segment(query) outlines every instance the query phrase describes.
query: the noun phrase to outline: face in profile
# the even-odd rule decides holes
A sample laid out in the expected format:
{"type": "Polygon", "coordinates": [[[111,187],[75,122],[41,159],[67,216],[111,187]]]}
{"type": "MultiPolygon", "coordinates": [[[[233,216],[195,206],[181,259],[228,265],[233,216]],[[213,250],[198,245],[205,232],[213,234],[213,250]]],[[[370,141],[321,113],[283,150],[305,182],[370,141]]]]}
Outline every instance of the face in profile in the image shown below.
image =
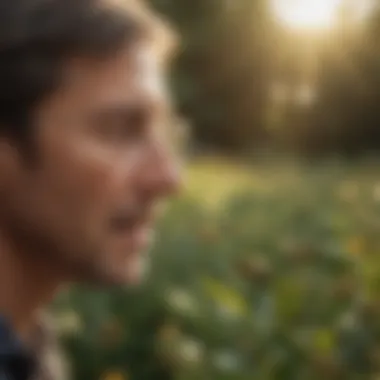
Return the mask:
{"type": "Polygon", "coordinates": [[[158,211],[162,203],[177,191],[180,182],[177,159],[172,153],[172,147],[169,138],[169,104],[163,84],[163,74],[149,51],[142,49],[122,52],[106,60],[79,59],[68,62],[64,69],[61,84],[58,90],[39,105],[33,118],[33,145],[35,160],[31,166],[17,152],[7,155],[7,172],[2,193],[3,223],[11,237],[20,244],[20,251],[44,265],[66,280],[87,281],[98,284],[127,284],[139,281],[141,263],[152,241],[158,211]]]}

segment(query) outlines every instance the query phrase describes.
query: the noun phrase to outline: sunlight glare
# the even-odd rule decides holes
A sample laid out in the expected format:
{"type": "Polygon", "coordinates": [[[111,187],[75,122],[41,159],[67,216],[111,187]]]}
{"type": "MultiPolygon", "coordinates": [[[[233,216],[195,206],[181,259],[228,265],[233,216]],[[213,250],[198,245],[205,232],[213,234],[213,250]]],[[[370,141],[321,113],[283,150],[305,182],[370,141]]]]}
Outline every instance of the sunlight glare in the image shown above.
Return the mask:
{"type": "Polygon", "coordinates": [[[341,2],[341,0],[273,0],[273,6],[276,17],[283,23],[292,28],[297,29],[318,29],[316,30],[326,29],[332,26],[334,22],[336,13],[341,2]]]}

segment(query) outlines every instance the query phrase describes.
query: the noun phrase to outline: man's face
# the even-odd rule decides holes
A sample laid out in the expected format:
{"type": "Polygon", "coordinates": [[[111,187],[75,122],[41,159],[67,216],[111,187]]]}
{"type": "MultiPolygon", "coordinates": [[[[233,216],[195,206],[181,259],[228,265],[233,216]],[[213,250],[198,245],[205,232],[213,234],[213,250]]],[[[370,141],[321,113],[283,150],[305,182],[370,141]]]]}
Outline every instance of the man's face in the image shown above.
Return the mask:
{"type": "Polygon", "coordinates": [[[139,280],[139,267],[150,242],[158,207],[160,202],[177,190],[179,183],[178,163],[172,154],[168,136],[168,107],[165,90],[159,83],[162,75],[153,57],[143,55],[149,51],[142,50],[131,52],[122,52],[110,59],[101,61],[89,60],[78,60],[67,63],[60,89],[39,107],[34,118],[34,146],[37,162],[28,166],[19,153],[10,151],[0,157],[5,167],[2,183],[1,204],[2,211],[1,222],[16,244],[23,245],[22,250],[66,279],[108,284],[127,284],[139,280]]]}

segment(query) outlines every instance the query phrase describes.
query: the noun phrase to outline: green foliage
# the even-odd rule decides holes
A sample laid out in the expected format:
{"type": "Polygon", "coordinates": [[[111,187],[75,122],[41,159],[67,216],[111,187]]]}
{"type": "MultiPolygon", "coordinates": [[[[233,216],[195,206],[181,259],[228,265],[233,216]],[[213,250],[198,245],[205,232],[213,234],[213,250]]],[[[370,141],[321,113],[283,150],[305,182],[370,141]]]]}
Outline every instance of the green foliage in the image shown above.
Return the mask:
{"type": "Polygon", "coordinates": [[[152,255],[152,271],[149,280],[142,288],[104,292],[85,289],[76,289],[62,296],[57,305],[57,316],[61,317],[62,338],[71,356],[76,380],[99,379],[103,373],[107,380],[129,379],[196,380],[200,379],[232,380],[273,379],[368,379],[380,371],[380,305],[377,298],[380,290],[380,240],[379,236],[380,190],[371,166],[351,168],[329,166],[297,169],[279,165],[276,172],[266,166],[262,180],[271,190],[263,191],[253,183],[228,196],[229,201],[220,201],[219,206],[210,208],[203,198],[194,198],[189,194],[174,204],[159,226],[159,240],[152,255]]]}

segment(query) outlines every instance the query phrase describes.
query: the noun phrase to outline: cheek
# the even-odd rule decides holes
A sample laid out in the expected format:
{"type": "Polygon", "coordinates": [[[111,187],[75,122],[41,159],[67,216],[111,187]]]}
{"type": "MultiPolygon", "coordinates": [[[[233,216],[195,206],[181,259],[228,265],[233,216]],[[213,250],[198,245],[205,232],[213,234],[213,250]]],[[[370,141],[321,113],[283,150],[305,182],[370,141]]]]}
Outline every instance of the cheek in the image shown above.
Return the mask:
{"type": "Polygon", "coordinates": [[[136,160],[131,156],[119,153],[116,150],[104,147],[100,144],[87,142],[82,144],[76,143],[74,148],[69,149],[61,163],[62,170],[66,172],[66,179],[71,178],[65,182],[73,184],[73,196],[77,196],[85,204],[90,204],[95,209],[99,209],[103,207],[108,207],[112,204],[123,202],[128,198],[133,182],[134,174],[138,166],[136,160]]]}

